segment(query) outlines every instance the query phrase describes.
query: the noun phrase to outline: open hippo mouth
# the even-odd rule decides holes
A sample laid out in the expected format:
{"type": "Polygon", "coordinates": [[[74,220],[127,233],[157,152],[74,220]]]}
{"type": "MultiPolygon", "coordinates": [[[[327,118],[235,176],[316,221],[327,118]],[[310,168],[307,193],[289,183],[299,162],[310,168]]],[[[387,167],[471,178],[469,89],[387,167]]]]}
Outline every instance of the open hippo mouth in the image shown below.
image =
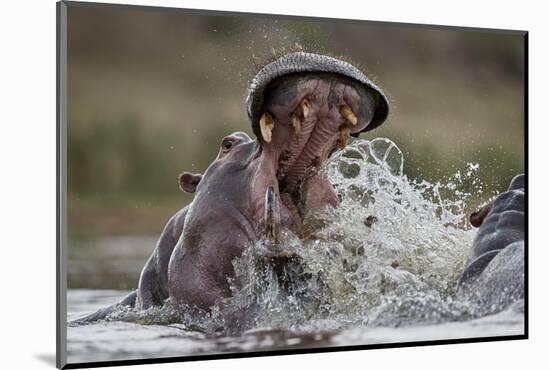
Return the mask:
{"type": "Polygon", "coordinates": [[[359,133],[373,129],[383,123],[388,113],[388,104],[385,95],[364,74],[348,63],[328,56],[299,52],[286,55],[267,65],[260,70],[250,85],[247,101],[248,114],[261,147],[261,180],[256,182],[252,188],[265,195],[262,201],[266,233],[269,238],[277,239],[281,226],[289,228],[299,234],[304,217],[308,210],[321,208],[327,205],[337,206],[338,200],[331,184],[321,169],[333,152],[346,147],[350,136],[358,137],[359,133]]]}

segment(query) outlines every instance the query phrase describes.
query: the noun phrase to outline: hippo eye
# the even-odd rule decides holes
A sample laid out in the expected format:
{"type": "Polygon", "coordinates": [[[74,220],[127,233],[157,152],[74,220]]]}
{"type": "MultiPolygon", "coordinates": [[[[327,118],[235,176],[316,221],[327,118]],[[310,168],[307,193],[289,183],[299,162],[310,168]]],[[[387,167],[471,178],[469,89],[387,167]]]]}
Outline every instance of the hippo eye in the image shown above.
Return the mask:
{"type": "Polygon", "coordinates": [[[233,142],[231,140],[227,140],[222,143],[222,147],[224,151],[225,152],[229,151],[232,147],[233,146],[233,142]]]}

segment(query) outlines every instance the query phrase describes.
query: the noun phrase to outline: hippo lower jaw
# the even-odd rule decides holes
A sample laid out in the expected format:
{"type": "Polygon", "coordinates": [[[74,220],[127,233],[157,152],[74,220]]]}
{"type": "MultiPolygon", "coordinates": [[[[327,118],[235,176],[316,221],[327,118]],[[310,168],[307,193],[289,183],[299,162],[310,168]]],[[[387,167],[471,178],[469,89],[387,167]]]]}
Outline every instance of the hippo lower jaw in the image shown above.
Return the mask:
{"type": "Polygon", "coordinates": [[[288,228],[300,235],[302,221],[308,211],[338,204],[338,200],[332,185],[322,170],[331,154],[347,145],[350,135],[357,135],[368,126],[374,116],[375,98],[365,87],[345,76],[328,73],[299,73],[282,77],[274,81],[266,88],[261,115],[258,122],[260,131],[259,143],[261,148],[260,161],[260,177],[252,188],[258,193],[255,197],[262,205],[264,216],[265,232],[270,239],[278,239],[279,229],[288,228]]]}

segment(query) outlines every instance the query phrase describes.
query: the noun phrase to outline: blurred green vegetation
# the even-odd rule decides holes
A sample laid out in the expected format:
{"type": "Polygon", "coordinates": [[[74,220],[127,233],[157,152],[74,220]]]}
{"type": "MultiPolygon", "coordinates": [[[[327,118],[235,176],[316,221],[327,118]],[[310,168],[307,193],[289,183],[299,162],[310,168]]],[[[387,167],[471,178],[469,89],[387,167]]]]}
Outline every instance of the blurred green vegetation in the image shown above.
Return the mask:
{"type": "Polygon", "coordinates": [[[462,191],[476,193],[468,202],[471,209],[505,187],[513,175],[523,171],[524,80],[523,39],[519,34],[435,29],[365,22],[341,22],[212,15],[117,8],[70,7],[69,11],[68,70],[68,160],[69,234],[74,249],[79,245],[78,240],[113,235],[158,235],[169,217],[193,198],[178,190],[177,175],[183,171],[202,172],[215,157],[222,137],[236,130],[252,133],[243,107],[247,84],[260,65],[272,56],[273,51],[289,50],[298,47],[344,57],[363,68],[384,90],[391,100],[390,117],[384,126],[362,137],[389,137],[405,152],[405,172],[411,179],[441,181],[464,169],[468,162],[478,163],[482,189],[470,189],[467,182],[460,185],[462,191]]]}

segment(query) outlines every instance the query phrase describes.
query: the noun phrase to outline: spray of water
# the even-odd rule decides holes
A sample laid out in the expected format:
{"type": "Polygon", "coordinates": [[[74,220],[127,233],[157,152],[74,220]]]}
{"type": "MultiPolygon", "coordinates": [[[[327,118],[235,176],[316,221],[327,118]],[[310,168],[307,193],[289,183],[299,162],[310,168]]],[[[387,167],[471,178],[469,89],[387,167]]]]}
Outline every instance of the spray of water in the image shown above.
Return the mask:
{"type": "Polygon", "coordinates": [[[302,238],[288,232],[284,233],[282,241],[275,246],[262,241],[248,247],[240,258],[234,261],[235,277],[230,280],[233,294],[207,313],[168,302],[162,307],[138,313],[120,309],[111,315],[111,319],[129,319],[144,323],[181,323],[188,329],[212,333],[217,332],[236,333],[248,330],[279,329],[300,333],[328,331],[355,326],[399,326],[471,319],[476,316],[477,310],[472,303],[458,300],[454,295],[458,279],[468,258],[475,231],[467,228],[464,219],[464,204],[470,194],[456,190],[463,181],[476,181],[476,164],[468,164],[466,169],[442,183],[417,182],[409,180],[403,173],[404,160],[401,150],[389,139],[355,140],[345,149],[332,156],[325,168],[340,200],[338,209],[323,209],[306,215],[302,238]],[[442,189],[454,196],[442,197],[442,189]]]}

